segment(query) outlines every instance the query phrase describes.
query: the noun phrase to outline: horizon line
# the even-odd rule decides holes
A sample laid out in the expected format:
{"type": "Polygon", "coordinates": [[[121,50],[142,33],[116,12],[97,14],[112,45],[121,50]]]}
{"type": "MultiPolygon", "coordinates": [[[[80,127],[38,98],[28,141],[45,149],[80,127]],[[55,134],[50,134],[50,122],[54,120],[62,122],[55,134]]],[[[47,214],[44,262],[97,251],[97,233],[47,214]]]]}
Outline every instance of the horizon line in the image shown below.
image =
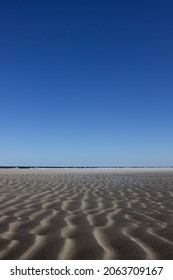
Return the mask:
{"type": "Polygon", "coordinates": [[[119,165],[121,166],[108,165],[104,166],[100,165],[101,166],[97,165],[89,166],[88,165],[84,166],[78,166],[80,165],[72,166],[68,165],[64,166],[58,166],[52,165],[54,166],[44,165],[0,165],[0,169],[3,169],[8,168],[6,169],[13,168],[25,169],[34,168],[68,168],[102,168],[173,168],[173,165],[119,165]]]}

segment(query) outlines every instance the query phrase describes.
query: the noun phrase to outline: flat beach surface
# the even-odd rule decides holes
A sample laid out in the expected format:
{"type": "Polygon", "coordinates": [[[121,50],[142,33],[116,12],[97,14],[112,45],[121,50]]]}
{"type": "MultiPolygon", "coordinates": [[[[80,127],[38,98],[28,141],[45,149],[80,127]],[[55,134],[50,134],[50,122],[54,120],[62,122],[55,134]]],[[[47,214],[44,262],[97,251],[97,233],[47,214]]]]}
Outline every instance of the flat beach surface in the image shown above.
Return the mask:
{"type": "Polygon", "coordinates": [[[169,259],[173,259],[173,169],[139,168],[122,168],[118,169],[0,169],[0,259],[97,259],[169,259]]]}

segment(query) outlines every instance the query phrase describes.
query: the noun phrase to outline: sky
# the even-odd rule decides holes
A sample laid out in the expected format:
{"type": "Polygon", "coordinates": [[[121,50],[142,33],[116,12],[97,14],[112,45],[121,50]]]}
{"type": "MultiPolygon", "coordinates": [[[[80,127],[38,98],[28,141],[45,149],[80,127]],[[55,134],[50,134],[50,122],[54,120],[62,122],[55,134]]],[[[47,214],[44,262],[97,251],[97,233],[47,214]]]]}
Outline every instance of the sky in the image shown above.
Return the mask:
{"type": "Polygon", "coordinates": [[[1,0],[0,5],[0,165],[34,165],[67,166],[166,166],[173,165],[173,29],[173,5],[172,1],[147,0],[143,1],[115,0],[58,0],[31,0],[27,1],[19,0],[1,0]]]}

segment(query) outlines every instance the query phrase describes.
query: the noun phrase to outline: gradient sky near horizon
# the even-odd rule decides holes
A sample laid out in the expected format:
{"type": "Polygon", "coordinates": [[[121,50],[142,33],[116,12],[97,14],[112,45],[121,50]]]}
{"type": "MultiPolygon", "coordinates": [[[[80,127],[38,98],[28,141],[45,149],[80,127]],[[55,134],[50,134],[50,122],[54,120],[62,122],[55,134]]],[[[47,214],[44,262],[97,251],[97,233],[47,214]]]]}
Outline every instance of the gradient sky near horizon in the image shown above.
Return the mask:
{"type": "Polygon", "coordinates": [[[9,1],[1,0],[0,5],[0,165],[10,165],[91,166],[96,165],[100,166],[167,165],[173,165],[173,15],[173,1],[164,1],[94,0],[49,0],[9,1]]]}

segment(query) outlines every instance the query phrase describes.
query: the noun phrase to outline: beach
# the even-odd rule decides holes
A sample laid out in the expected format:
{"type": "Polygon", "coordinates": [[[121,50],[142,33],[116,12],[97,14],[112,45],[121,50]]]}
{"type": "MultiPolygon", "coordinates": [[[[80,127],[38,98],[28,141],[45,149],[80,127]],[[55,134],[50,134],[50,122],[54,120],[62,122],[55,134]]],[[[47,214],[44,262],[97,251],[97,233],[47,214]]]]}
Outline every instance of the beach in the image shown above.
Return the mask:
{"type": "Polygon", "coordinates": [[[52,168],[44,169],[0,169],[0,260],[7,260],[40,260],[44,259],[61,260],[115,260],[144,260],[173,259],[173,168],[88,168],[56,169],[52,168]]]}

